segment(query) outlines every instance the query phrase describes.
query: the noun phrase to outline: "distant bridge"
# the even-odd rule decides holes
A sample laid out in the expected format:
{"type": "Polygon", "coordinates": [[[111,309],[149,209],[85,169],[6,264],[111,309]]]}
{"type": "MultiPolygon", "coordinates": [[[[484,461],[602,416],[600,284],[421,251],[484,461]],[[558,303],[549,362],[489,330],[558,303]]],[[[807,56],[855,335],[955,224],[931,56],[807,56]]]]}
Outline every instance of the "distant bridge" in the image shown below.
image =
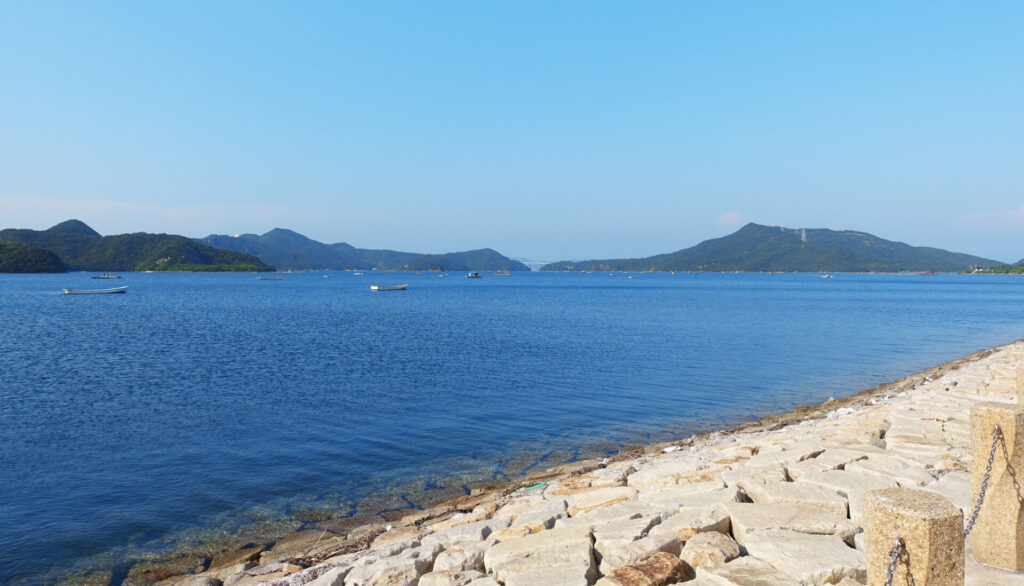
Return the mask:
{"type": "Polygon", "coordinates": [[[529,267],[531,271],[535,271],[540,270],[540,268],[548,264],[550,264],[555,261],[519,261],[523,264],[529,267]]]}

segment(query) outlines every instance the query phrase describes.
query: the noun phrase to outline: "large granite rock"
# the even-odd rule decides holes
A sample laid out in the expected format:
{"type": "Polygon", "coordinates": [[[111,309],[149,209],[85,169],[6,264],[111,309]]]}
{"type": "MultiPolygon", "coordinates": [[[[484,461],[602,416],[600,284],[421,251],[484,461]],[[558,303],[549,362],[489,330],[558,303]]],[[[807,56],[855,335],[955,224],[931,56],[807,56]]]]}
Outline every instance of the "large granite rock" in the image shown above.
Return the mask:
{"type": "Polygon", "coordinates": [[[774,481],[763,484],[748,486],[747,494],[754,503],[774,504],[791,504],[823,511],[842,517],[847,517],[848,511],[847,499],[834,491],[813,483],[797,482],[779,482],[774,481]]]}
{"type": "Polygon", "coordinates": [[[439,554],[434,562],[433,571],[443,571],[454,572],[472,570],[484,571],[484,554],[491,545],[487,542],[465,542],[447,549],[439,554]]]}
{"type": "Polygon", "coordinates": [[[674,534],[659,534],[648,536],[639,540],[623,543],[611,544],[601,553],[600,570],[602,574],[607,575],[619,568],[642,561],[660,552],[669,553],[678,556],[681,550],[681,542],[674,534]]]}
{"type": "Polygon", "coordinates": [[[745,536],[750,530],[783,529],[805,533],[837,536],[852,545],[854,535],[861,531],[860,527],[848,519],[832,514],[795,505],[781,504],[729,503],[722,505],[730,517],[733,535],[738,543],[745,546],[745,536]]]}
{"type": "Polygon", "coordinates": [[[678,485],[640,492],[637,497],[638,500],[667,512],[673,513],[680,508],[710,505],[727,502],[737,502],[742,500],[741,495],[737,487],[724,487],[721,482],[703,482],[698,483],[678,485]]]}
{"type": "Polygon", "coordinates": [[[824,471],[809,472],[801,476],[800,482],[804,482],[818,485],[833,491],[847,498],[849,505],[849,514],[851,519],[858,524],[862,521],[864,493],[872,490],[897,487],[898,483],[896,480],[847,470],[828,470],[824,471]]]}
{"type": "Polygon", "coordinates": [[[599,508],[606,507],[627,501],[636,496],[637,492],[635,488],[624,486],[611,487],[596,489],[579,495],[577,500],[572,506],[568,507],[569,516],[575,516],[589,512],[599,508]]]}
{"type": "Polygon", "coordinates": [[[630,501],[597,509],[575,517],[558,519],[555,523],[555,528],[577,527],[585,527],[593,529],[603,524],[620,520],[654,516],[660,514],[661,509],[646,503],[630,501]]]}
{"type": "Polygon", "coordinates": [[[643,536],[653,527],[662,520],[658,515],[633,519],[626,519],[611,522],[597,526],[593,531],[595,548],[600,554],[614,546],[638,540],[643,536]]]}
{"type": "Polygon", "coordinates": [[[561,498],[545,501],[525,510],[518,514],[511,524],[512,527],[527,527],[533,532],[537,532],[552,528],[556,520],[567,516],[567,503],[565,499],[561,498]]]}
{"type": "Polygon", "coordinates": [[[696,583],[706,586],[801,586],[799,582],[779,571],[767,562],[748,556],[744,556],[723,564],[707,564],[696,569],[696,583]]]}
{"type": "Polygon", "coordinates": [[[610,575],[597,582],[597,586],[664,586],[689,580],[694,577],[693,570],[676,556],[668,553],[658,553],[643,561],[614,570],[610,575]]]}
{"type": "Polygon", "coordinates": [[[685,542],[698,533],[709,531],[714,531],[727,534],[730,530],[730,516],[724,507],[719,504],[707,506],[681,508],[677,513],[651,529],[650,534],[670,534],[676,536],[681,542],[685,542]]]}
{"type": "Polygon", "coordinates": [[[592,536],[589,528],[554,529],[495,544],[485,553],[484,562],[487,572],[501,582],[505,582],[512,575],[564,565],[572,566],[584,579],[593,580],[596,576],[596,567],[592,546],[592,536]]]}
{"type": "Polygon", "coordinates": [[[426,544],[438,543],[447,548],[451,547],[460,543],[483,541],[496,531],[509,526],[508,520],[502,519],[492,519],[454,526],[423,537],[421,543],[426,544]]]}
{"type": "Polygon", "coordinates": [[[346,577],[344,582],[346,586],[415,586],[422,575],[430,571],[435,558],[440,552],[440,545],[434,546],[423,546],[403,551],[396,555],[383,558],[373,563],[361,566],[354,567],[346,577]]]}
{"type": "Polygon", "coordinates": [[[697,534],[687,540],[681,552],[679,557],[691,567],[696,568],[712,563],[722,564],[737,558],[741,555],[741,548],[738,543],[729,536],[721,532],[711,531],[697,534]]]}
{"type": "Polygon", "coordinates": [[[572,563],[566,563],[546,567],[542,567],[511,573],[504,578],[504,586],[535,586],[544,585],[587,586],[592,580],[580,565],[572,563]]]}
{"type": "Polygon", "coordinates": [[[420,577],[417,586],[465,586],[480,578],[484,577],[483,573],[475,570],[461,571],[439,571],[435,570],[420,577]]]}
{"type": "Polygon", "coordinates": [[[785,574],[805,584],[834,584],[845,577],[864,582],[867,578],[867,569],[864,554],[850,547],[840,538],[830,535],[814,535],[784,530],[770,530],[750,531],[745,537],[744,545],[750,555],[767,562],[785,574]]]}

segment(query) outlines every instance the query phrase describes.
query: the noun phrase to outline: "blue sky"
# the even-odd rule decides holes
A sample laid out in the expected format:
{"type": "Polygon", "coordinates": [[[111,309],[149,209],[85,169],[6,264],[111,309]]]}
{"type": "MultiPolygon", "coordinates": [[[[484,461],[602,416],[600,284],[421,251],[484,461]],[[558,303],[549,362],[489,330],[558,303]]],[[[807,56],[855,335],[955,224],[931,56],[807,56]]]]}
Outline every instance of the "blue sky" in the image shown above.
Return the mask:
{"type": "Polygon", "coordinates": [[[388,2],[61,2],[0,0],[0,227],[43,228],[75,216],[105,234],[145,230],[198,236],[289,228],[321,241],[430,253],[491,247],[507,255],[545,260],[644,256],[673,251],[735,230],[745,222],[863,230],[887,238],[1015,261],[1024,256],[1024,4],[1009,2],[388,2]]]}

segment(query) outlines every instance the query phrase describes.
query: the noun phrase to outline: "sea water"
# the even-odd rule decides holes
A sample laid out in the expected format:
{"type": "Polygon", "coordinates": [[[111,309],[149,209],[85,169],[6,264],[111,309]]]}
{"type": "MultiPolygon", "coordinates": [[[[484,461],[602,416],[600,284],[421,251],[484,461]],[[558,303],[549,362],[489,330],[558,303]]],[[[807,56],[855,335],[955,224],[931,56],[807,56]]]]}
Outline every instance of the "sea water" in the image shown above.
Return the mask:
{"type": "Polygon", "coordinates": [[[127,567],[132,560],[263,523],[303,523],[302,511],[341,516],[426,506],[439,498],[463,494],[476,482],[501,480],[574,459],[611,454],[623,446],[684,437],[868,388],[978,350],[1016,340],[1024,334],[1024,279],[1014,276],[798,274],[519,274],[472,279],[435,273],[290,274],[271,282],[247,274],[127,274],[115,284],[130,286],[125,295],[64,296],[61,288],[100,288],[84,274],[0,276],[0,582],[52,580],[63,571],[95,567],[127,567]],[[406,284],[408,291],[371,292],[368,286],[406,284]]]}

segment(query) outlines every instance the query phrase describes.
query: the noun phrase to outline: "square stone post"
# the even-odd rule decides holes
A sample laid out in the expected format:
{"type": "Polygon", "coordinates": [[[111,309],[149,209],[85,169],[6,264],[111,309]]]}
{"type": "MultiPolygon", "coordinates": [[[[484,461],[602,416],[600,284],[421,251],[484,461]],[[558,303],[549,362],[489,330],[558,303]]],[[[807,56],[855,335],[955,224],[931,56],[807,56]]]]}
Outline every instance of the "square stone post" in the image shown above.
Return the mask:
{"type": "Polygon", "coordinates": [[[990,566],[1018,572],[1024,570],[1024,495],[1021,490],[1024,479],[1024,409],[1014,404],[989,402],[975,405],[971,410],[971,440],[973,459],[971,482],[971,511],[964,511],[968,516],[972,513],[984,481],[994,438],[994,430],[997,424],[1001,431],[1001,437],[997,442],[984,500],[970,535],[972,555],[979,561],[990,566]]]}
{"type": "Polygon", "coordinates": [[[905,551],[898,556],[892,584],[901,586],[912,584],[919,586],[962,586],[964,582],[964,545],[962,512],[941,495],[917,489],[901,488],[890,488],[867,492],[864,497],[864,514],[866,554],[868,569],[868,586],[885,585],[893,546],[898,538],[903,540],[905,551]]]}

